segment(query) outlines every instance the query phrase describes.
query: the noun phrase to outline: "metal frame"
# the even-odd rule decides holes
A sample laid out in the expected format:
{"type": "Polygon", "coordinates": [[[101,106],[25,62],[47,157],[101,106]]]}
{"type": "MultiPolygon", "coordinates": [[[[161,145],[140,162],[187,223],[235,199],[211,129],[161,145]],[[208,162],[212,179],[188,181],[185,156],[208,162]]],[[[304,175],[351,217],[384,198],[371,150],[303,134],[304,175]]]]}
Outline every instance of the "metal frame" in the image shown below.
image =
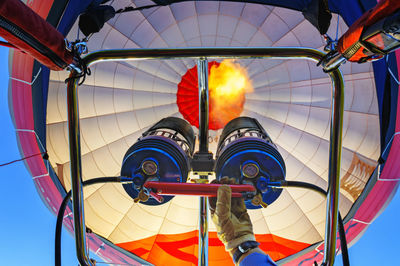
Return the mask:
{"type": "MultiPolygon", "coordinates": [[[[206,57],[219,58],[263,58],[286,59],[309,59],[318,63],[325,54],[315,49],[307,48],[284,47],[270,48],[240,48],[224,47],[222,48],[191,48],[169,49],[127,49],[98,51],[88,54],[83,60],[87,66],[104,61],[112,61],[156,59],[202,58],[199,62],[199,73],[204,77],[206,70],[206,57]]],[[[329,172],[325,240],[324,265],[334,265],[338,216],[340,168],[344,96],[344,88],[343,77],[339,69],[326,73],[331,77],[332,85],[332,107],[330,143],[329,172]]],[[[83,265],[93,265],[88,256],[85,238],[84,207],[82,188],[80,140],[79,129],[79,115],[77,94],[78,88],[78,80],[72,79],[67,83],[68,105],[68,117],[71,167],[71,175],[76,251],[79,262],[83,265]]],[[[204,144],[204,134],[209,134],[206,126],[208,123],[200,123],[200,142],[200,147],[208,147],[208,138],[204,144]]],[[[206,244],[207,224],[207,217],[202,211],[201,216],[203,228],[199,228],[203,235],[201,242],[206,244]]],[[[203,244],[203,248],[199,248],[202,265],[206,265],[206,253],[209,247],[203,244]]],[[[202,201],[200,210],[206,210],[206,200],[202,201]]],[[[74,77],[77,71],[73,70],[70,77],[74,77]]],[[[208,105],[208,100],[202,102],[208,105]]],[[[200,93],[206,92],[205,88],[200,93]]]]}
{"type": "MultiPolygon", "coordinates": [[[[198,81],[199,99],[199,152],[202,153],[202,152],[207,153],[209,148],[208,138],[209,114],[209,102],[208,79],[208,62],[207,58],[200,58],[197,62],[198,81]]],[[[208,199],[205,197],[200,197],[199,202],[199,237],[198,241],[199,245],[198,250],[198,265],[207,266],[208,264],[208,199]]],[[[201,176],[201,178],[208,179],[208,175],[204,176],[201,176]]]]}
{"type": "Polygon", "coordinates": [[[70,74],[70,78],[67,84],[67,99],[68,119],[69,139],[71,182],[71,187],[73,206],[74,229],[77,258],[80,264],[85,266],[88,265],[93,265],[88,255],[88,251],[86,243],[86,232],[84,214],[82,175],[81,158],[80,131],[78,96],[78,87],[79,79],[73,78],[78,74],[74,69],[70,74]]]}

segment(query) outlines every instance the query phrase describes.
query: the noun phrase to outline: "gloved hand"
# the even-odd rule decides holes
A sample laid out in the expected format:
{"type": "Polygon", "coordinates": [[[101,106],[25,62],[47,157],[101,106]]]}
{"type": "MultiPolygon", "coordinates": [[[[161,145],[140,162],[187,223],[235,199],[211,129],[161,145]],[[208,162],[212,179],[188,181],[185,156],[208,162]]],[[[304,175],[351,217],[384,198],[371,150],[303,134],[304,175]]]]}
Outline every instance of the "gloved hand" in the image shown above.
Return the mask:
{"type": "MultiPolygon", "coordinates": [[[[228,251],[232,257],[236,248],[242,243],[246,241],[255,241],[252,224],[245,205],[243,198],[231,198],[231,188],[225,184],[218,189],[218,194],[217,198],[213,197],[209,197],[209,203],[212,220],[216,226],[218,238],[223,242],[227,251],[228,251]]],[[[224,177],[218,181],[216,180],[210,183],[232,184],[236,183],[234,178],[224,177]]]]}

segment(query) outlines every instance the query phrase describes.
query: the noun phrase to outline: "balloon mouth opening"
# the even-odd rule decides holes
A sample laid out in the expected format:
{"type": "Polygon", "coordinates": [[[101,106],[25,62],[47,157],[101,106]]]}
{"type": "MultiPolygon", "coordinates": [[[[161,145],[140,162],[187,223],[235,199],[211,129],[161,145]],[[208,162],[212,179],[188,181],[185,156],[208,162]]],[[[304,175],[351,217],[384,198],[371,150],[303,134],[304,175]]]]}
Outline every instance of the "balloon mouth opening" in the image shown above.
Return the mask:
{"type": "MultiPolygon", "coordinates": [[[[222,128],[231,120],[240,116],[244,108],[245,98],[245,94],[253,91],[252,84],[245,68],[232,60],[225,60],[220,63],[215,61],[208,62],[209,88],[209,130],[217,130],[222,128]]],[[[177,104],[180,112],[185,119],[192,125],[199,128],[199,109],[198,78],[197,65],[185,72],[178,86],[177,97],[177,104]]]]}

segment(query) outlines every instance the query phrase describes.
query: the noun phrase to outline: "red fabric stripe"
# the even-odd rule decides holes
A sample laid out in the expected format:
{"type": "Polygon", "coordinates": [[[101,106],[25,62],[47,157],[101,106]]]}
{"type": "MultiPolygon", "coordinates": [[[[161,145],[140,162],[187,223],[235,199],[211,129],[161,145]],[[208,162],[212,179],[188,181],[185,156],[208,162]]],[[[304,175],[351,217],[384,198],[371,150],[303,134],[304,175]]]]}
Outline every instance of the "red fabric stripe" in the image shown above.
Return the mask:
{"type": "MultiPolygon", "coordinates": [[[[397,114],[398,114],[396,118],[396,132],[399,132],[400,130],[400,98],[400,92],[398,98],[397,110],[397,114]]],[[[397,79],[399,82],[400,78],[400,50],[398,50],[395,52],[397,63],[398,76],[397,79]]],[[[400,84],[399,86],[399,93],[400,91],[400,84]]]]}

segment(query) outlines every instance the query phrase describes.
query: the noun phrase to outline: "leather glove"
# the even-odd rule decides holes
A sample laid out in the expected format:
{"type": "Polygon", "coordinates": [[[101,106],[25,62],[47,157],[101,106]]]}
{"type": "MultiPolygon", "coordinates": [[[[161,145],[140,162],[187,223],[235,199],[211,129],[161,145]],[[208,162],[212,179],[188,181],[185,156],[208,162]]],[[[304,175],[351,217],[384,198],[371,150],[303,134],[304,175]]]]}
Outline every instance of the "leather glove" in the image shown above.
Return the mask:
{"type": "MultiPolygon", "coordinates": [[[[209,197],[209,203],[212,220],[216,226],[218,238],[224,243],[226,249],[232,257],[237,246],[246,241],[255,241],[252,224],[245,205],[243,198],[231,198],[231,188],[225,184],[218,189],[218,194],[217,198],[213,197],[209,197]]],[[[234,178],[223,177],[220,181],[215,180],[210,183],[232,184],[236,183],[234,178]]]]}

